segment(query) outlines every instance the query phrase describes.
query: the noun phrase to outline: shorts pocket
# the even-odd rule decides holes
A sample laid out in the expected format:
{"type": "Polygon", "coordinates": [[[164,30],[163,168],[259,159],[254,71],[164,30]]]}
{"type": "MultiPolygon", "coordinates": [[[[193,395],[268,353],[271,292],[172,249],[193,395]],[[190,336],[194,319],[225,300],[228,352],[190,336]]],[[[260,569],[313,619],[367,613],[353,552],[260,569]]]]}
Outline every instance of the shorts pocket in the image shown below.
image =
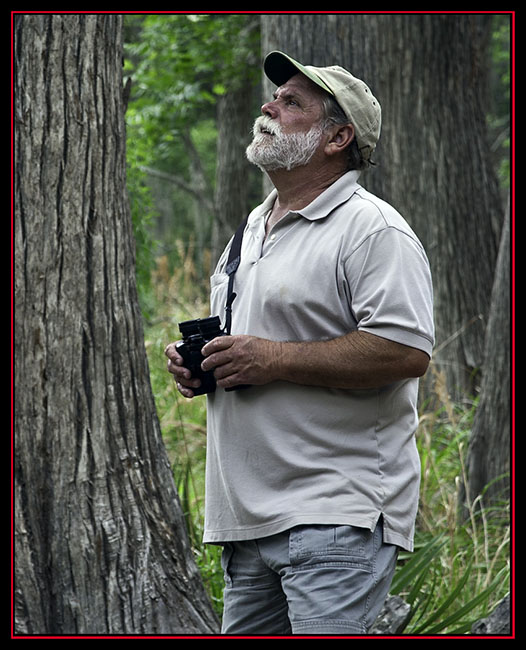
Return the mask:
{"type": "Polygon", "coordinates": [[[232,580],[229,572],[230,564],[231,559],[233,554],[233,545],[227,542],[223,544],[223,549],[221,555],[221,565],[223,572],[224,576],[224,580],[226,587],[231,586],[232,580]]]}
{"type": "Polygon", "coordinates": [[[368,529],[345,525],[310,525],[296,527],[291,530],[289,540],[289,557],[292,569],[301,570],[322,564],[326,566],[358,566],[366,570],[372,570],[374,551],[374,545],[373,534],[368,529]]]}

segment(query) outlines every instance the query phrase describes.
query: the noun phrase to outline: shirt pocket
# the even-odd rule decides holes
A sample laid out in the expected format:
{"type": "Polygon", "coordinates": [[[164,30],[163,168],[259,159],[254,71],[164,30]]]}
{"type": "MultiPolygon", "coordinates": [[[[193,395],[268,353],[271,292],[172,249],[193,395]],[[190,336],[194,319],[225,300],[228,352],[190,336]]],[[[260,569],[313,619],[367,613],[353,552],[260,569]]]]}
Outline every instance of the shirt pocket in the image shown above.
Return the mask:
{"type": "Polygon", "coordinates": [[[229,276],[225,273],[216,273],[210,277],[210,300],[211,314],[219,316],[224,326],[224,312],[228,289],[228,280],[229,276]]]}

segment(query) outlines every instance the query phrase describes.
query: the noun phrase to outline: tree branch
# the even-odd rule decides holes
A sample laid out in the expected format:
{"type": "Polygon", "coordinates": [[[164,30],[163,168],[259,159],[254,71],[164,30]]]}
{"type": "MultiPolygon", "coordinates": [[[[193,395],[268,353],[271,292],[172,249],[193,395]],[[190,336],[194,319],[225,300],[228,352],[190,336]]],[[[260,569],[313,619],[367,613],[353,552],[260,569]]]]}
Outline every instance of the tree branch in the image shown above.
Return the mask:
{"type": "Polygon", "coordinates": [[[150,176],[162,179],[172,183],[191,195],[204,206],[207,210],[214,211],[214,202],[208,197],[206,193],[196,189],[186,181],[180,177],[175,175],[146,166],[139,166],[139,169],[150,176]]]}

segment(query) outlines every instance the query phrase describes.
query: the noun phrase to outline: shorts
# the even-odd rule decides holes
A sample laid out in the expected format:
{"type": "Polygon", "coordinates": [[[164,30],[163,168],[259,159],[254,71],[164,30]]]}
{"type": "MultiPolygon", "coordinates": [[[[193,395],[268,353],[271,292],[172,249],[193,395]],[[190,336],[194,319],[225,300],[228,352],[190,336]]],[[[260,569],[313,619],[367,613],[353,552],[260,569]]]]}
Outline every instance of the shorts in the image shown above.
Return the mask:
{"type": "Polygon", "coordinates": [[[381,519],[374,532],[353,526],[314,525],[298,526],[282,533],[255,540],[225,543],[222,558],[225,581],[222,633],[229,635],[364,635],[374,622],[386,598],[394,573],[398,552],[398,546],[383,543],[381,519]]]}

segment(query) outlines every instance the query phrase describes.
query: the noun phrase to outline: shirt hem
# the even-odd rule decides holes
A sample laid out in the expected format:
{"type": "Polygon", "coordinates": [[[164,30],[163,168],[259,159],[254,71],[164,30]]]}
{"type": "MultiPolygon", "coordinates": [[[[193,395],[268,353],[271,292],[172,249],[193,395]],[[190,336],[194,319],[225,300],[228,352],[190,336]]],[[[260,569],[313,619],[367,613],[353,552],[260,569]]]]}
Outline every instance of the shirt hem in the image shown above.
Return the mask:
{"type": "MultiPolygon", "coordinates": [[[[340,514],[331,516],[326,514],[308,514],[291,516],[268,524],[218,530],[205,530],[202,543],[221,545],[228,542],[239,541],[244,541],[266,537],[283,532],[299,525],[349,525],[367,529],[373,531],[381,514],[380,512],[371,517],[364,517],[340,514]]],[[[383,538],[385,543],[396,545],[407,551],[413,552],[413,540],[387,527],[384,517],[383,530],[383,538]]]]}

